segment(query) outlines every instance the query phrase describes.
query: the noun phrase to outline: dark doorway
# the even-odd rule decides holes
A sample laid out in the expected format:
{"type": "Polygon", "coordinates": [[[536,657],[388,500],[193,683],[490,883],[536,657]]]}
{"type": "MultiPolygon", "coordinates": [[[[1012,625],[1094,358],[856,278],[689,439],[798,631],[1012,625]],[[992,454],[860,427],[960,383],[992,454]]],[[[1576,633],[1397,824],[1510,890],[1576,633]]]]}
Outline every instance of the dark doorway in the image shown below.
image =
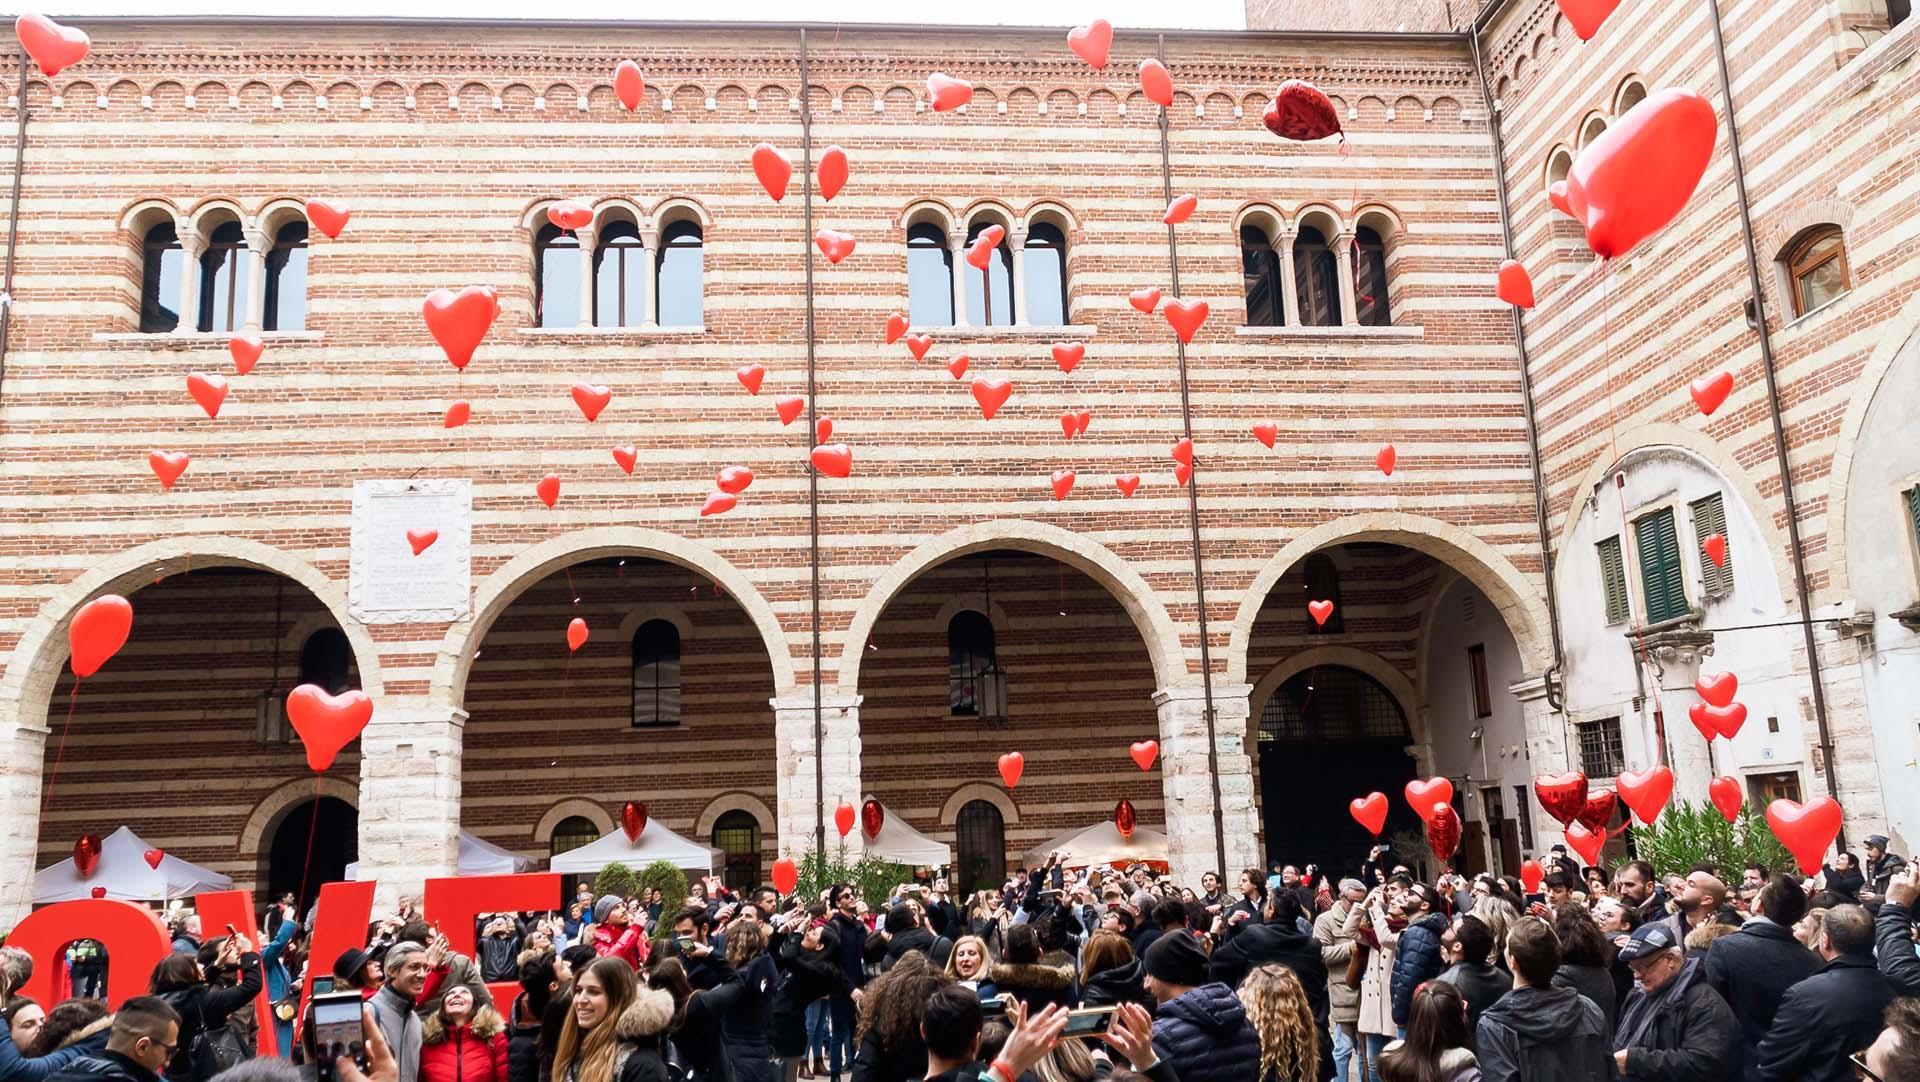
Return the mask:
{"type": "Polygon", "coordinates": [[[357,860],[357,812],[351,805],[335,797],[323,797],[302,803],[289,810],[272,836],[268,861],[267,897],[278,898],[283,892],[295,892],[304,905],[315,901],[320,884],[343,880],[346,865],[357,860]],[[311,835],[312,851],[308,858],[308,840],[311,835]],[[302,883],[303,866],[306,873],[302,883]]]}
{"type": "Polygon", "coordinates": [[[1355,874],[1375,842],[1349,813],[1349,802],[1376,790],[1388,796],[1390,812],[1382,840],[1399,831],[1419,829],[1419,821],[1403,799],[1404,784],[1415,777],[1416,762],[1404,751],[1411,741],[1403,711],[1390,693],[1376,681],[1355,669],[1322,665],[1302,672],[1285,681],[1262,707],[1258,736],[1263,825],[1267,863],[1315,864],[1330,875],[1355,874]]]}
{"type": "Polygon", "coordinates": [[[1006,877],[1004,823],[1002,814],[998,807],[986,800],[974,800],[962,807],[956,821],[958,872],[957,893],[962,897],[976,890],[999,887],[1006,877]]]}

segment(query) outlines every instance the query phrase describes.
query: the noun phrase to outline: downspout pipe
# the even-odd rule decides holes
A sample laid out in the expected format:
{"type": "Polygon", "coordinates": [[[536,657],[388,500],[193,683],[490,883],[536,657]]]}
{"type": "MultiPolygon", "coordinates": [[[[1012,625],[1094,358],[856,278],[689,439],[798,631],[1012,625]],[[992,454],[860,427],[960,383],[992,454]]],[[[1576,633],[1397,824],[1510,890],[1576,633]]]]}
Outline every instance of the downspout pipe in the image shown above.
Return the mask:
{"type": "MultiPolygon", "coordinates": [[[[1556,688],[1564,667],[1564,654],[1548,520],[1547,504],[1537,422],[1536,407],[1521,310],[1510,305],[1513,337],[1521,386],[1526,437],[1528,445],[1538,543],[1542,563],[1552,651],[1551,663],[1545,675],[1546,698],[1551,709],[1558,713],[1564,709],[1556,688]]],[[[1470,28],[1466,33],[1489,121],[1494,175],[1504,249],[1507,258],[1516,259],[1510,204],[1506,182],[1504,148],[1500,116],[1487,81],[1479,44],[1478,28],[1470,28]]]]}
{"type": "Polygon", "coordinates": [[[4,272],[4,282],[0,284],[0,387],[4,386],[5,368],[17,255],[19,224],[28,118],[27,97],[27,82],[30,76],[28,56],[23,47],[20,54],[19,77],[17,81],[17,102],[16,154],[13,170],[9,211],[7,251],[4,272]]]}
{"type": "MultiPolygon", "coordinates": [[[[1724,106],[1723,117],[1728,137],[1751,295],[1762,360],[1774,447],[1788,529],[1800,626],[1808,662],[1812,704],[1815,714],[1828,796],[1838,799],[1835,758],[1821,665],[1814,633],[1804,551],[1784,429],[1783,413],[1762,285],[1723,28],[1718,0],[1706,0],[1724,106]]],[[[1835,843],[1843,851],[1848,847],[1844,822],[1835,843]]]]}
{"type": "MultiPolygon", "coordinates": [[[[824,859],[826,852],[824,796],[824,732],[821,635],[821,586],[819,528],[819,472],[809,464],[810,619],[813,713],[813,745],[815,764],[815,844],[824,859]]],[[[800,27],[798,52],[803,158],[803,248],[806,294],[805,317],[808,440],[817,429],[815,288],[814,284],[813,203],[809,63],[806,27],[800,27]]]]}

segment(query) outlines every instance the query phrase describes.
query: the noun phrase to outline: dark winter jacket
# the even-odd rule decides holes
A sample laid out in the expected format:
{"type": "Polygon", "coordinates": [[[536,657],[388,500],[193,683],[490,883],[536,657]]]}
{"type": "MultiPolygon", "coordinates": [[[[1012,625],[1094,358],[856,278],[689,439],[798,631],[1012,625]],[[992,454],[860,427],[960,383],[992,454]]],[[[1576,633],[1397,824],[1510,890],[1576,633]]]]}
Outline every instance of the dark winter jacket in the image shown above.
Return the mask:
{"type": "Polygon", "coordinates": [[[545,1082],[545,1066],[541,1061],[539,1042],[542,1028],[538,1020],[530,1024],[519,1023],[525,993],[515,999],[508,1017],[508,1082],[545,1082]]]}
{"type": "Polygon", "coordinates": [[[917,1082],[925,1077],[928,1067],[926,1045],[918,1032],[903,1036],[898,1044],[891,1048],[883,1047],[877,1031],[869,1031],[858,1047],[852,1068],[852,1082],[917,1082]]]}
{"type": "Polygon", "coordinates": [[[1467,1003],[1469,1046],[1471,1048],[1478,1021],[1486,1010],[1513,989],[1513,978],[1491,964],[1475,966],[1463,962],[1450,967],[1436,979],[1446,982],[1459,991],[1467,1003]]]}
{"type": "Polygon", "coordinates": [[[520,951],[521,937],[515,933],[504,936],[484,936],[477,941],[475,959],[484,980],[491,982],[503,982],[517,980],[519,973],[517,958],[520,951]]]}
{"type": "Polygon", "coordinates": [[[826,996],[844,994],[846,979],[837,959],[837,942],[830,927],[822,931],[822,950],[804,951],[799,935],[789,935],[782,942],[776,955],[781,972],[771,1005],[769,1035],[772,1049],[776,1055],[786,1058],[801,1056],[807,1049],[805,1012],[808,1005],[826,996]]]}
{"type": "Polygon", "coordinates": [[[1475,1031],[1476,1056],[1485,1082],[1612,1082],[1616,1075],[1601,1007],[1570,988],[1517,988],[1483,1011],[1475,1031]]]}
{"type": "MultiPolygon", "coordinates": [[[[1601,1008],[1609,1036],[1613,1033],[1617,1020],[1619,997],[1613,971],[1600,965],[1574,965],[1563,963],[1554,974],[1552,986],[1558,988],[1571,988],[1593,1001],[1601,1008]]],[[[1506,977],[1510,987],[1512,980],[1510,975],[1506,977]]]]}
{"type": "Polygon", "coordinates": [[[1161,1005],[1153,1026],[1153,1043],[1156,1054],[1169,1063],[1179,1078],[1194,1080],[1254,1079],[1258,1075],[1259,1037],[1233,990],[1223,983],[1213,982],[1193,989],[1161,1005]]]}
{"type": "Polygon", "coordinates": [[[1669,997],[1666,986],[1651,997],[1637,987],[1623,1008],[1614,1043],[1615,1050],[1628,1049],[1624,1078],[1644,1082],[1717,1082],[1734,1077],[1739,1031],[1730,1007],[1704,979],[1704,960],[1688,957],[1680,973],[1671,979],[1679,985],[1669,997]],[[1628,1044],[1643,1015],[1651,1011],[1651,1023],[1644,1035],[1628,1044]]]}
{"type": "Polygon", "coordinates": [[[943,968],[952,949],[952,941],[942,937],[937,937],[927,929],[914,927],[893,936],[881,965],[883,972],[889,969],[908,952],[917,950],[926,955],[936,969],[943,968]]]}
{"type": "Polygon", "coordinates": [[[192,1063],[190,1051],[194,1039],[204,1032],[218,1029],[226,1023],[230,1015],[251,1003],[262,992],[263,972],[259,954],[249,951],[240,956],[240,984],[227,987],[215,987],[203,984],[161,993],[160,997],[176,1010],[181,1019],[177,1047],[166,1073],[168,1082],[200,1082],[192,1063]]]}
{"type": "Polygon", "coordinates": [[[1823,882],[1827,891],[1841,895],[1849,901],[1856,901],[1859,893],[1865,886],[1865,877],[1857,867],[1853,870],[1845,872],[1836,871],[1829,865],[1822,864],[1823,882]]]}
{"type": "Polygon", "coordinates": [[[491,1008],[483,1008],[473,1023],[444,1030],[431,1018],[425,1026],[427,1033],[423,1041],[419,1070],[420,1082],[509,1082],[508,1042],[502,1021],[491,1008]]]}
{"type": "Polygon", "coordinates": [[[1905,870],[1906,860],[1892,853],[1886,853],[1879,860],[1865,862],[1862,866],[1866,885],[1864,889],[1874,895],[1883,897],[1886,893],[1892,877],[1905,870]]]}
{"type": "Polygon", "coordinates": [[[1139,1004],[1151,1013],[1155,1005],[1152,997],[1143,986],[1144,968],[1139,958],[1133,958],[1123,965],[1097,972],[1087,977],[1081,988],[1081,1002],[1084,1007],[1112,1006],[1129,1002],[1139,1004]]]}
{"type": "Polygon", "coordinates": [[[844,987],[835,994],[841,997],[850,997],[852,990],[862,987],[866,982],[863,964],[864,946],[870,929],[858,918],[836,911],[830,919],[827,926],[837,935],[839,953],[838,959],[845,978],[844,987]]]}
{"type": "Polygon", "coordinates": [[[1920,996],[1920,955],[1916,955],[1912,938],[1912,915],[1907,905],[1886,902],[1882,904],[1876,919],[1877,966],[1898,996],[1920,996]]]}
{"type": "Polygon", "coordinates": [[[1715,939],[1705,959],[1706,981],[1725,999],[1739,1025],[1741,1040],[1739,1063],[1750,1069],[1755,1062],[1754,1053],[1772,1026],[1779,1003],[1789,988],[1813,975],[1819,967],[1819,959],[1796,940],[1789,929],[1770,921],[1752,920],[1735,933],[1715,939]]]}
{"type": "Polygon", "coordinates": [[[726,1054],[738,1065],[742,1060],[765,1062],[771,1058],[770,1033],[770,1013],[779,978],[772,955],[762,952],[749,961],[745,967],[735,970],[729,980],[705,996],[721,1016],[726,1054]]]}
{"type": "MultiPolygon", "coordinates": [[[[618,1082],[671,1082],[672,1076],[668,1069],[665,1045],[666,1033],[674,1014],[673,998],[670,993],[641,986],[634,1002],[622,1014],[616,1024],[621,1046],[616,1054],[614,1075],[618,1082]]],[[[573,1077],[563,1082],[578,1082],[573,1077]]]]}
{"type": "Polygon", "coordinates": [[[27,1057],[14,1044],[8,1027],[0,1024],[0,1082],[41,1082],[84,1057],[97,1055],[104,1051],[107,1033],[100,1033],[41,1057],[27,1057]]]}
{"type": "MultiPolygon", "coordinates": [[[[670,1036],[678,1055],[678,1061],[686,1070],[690,1082],[733,1082],[731,1062],[726,1050],[724,1025],[713,993],[699,992],[688,1001],[684,1021],[670,1036]]],[[[727,980],[734,979],[732,968],[726,968],[727,980]]]]}
{"type": "Polygon", "coordinates": [[[1319,942],[1309,933],[1303,935],[1291,927],[1270,923],[1246,926],[1233,940],[1214,951],[1209,968],[1210,978],[1236,990],[1251,970],[1265,964],[1277,963],[1291,970],[1302,984],[1315,1023],[1324,1074],[1331,1074],[1332,1067],[1329,1013],[1328,975],[1319,942]]]}
{"type": "Polygon", "coordinates": [[[1854,1072],[1847,1057],[1873,1043],[1881,1030],[1883,1013],[1895,993],[1869,957],[1847,955],[1828,961],[1819,972],[1793,986],[1780,1001],[1773,1022],[1749,1064],[1747,1078],[1753,1082],[1852,1082],[1854,1072]]]}
{"type": "Polygon", "coordinates": [[[1396,1025],[1405,1026],[1414,990],[1421,984],[1438,976],[1445,967],[1442,954],[1441,936],[1447,930],[1449,922],[1445,916],[1437,912],[1432,912],[1412,922],[1401,932],[1395,947],[1390,986],[1392,1019],[1396,1025]]]}
{"type": "Polygon", "coordinates": [[[1039,1010],[1052,1003],[1071,1008],[1077,1005],[1072,970],[1040,964],[998,963],[988,969],[987,978],[995,987],[1000,995],[1010,997],[1024,1004],[1030,1012],[1039,1010]]]}
{"type": "Polygon", "coordinates": [[[68,1063],[59,1071],[49,1078],[58,1082],[160,1082],[159,1076],[123,1054],[103,1049],[96,1054],[79,1057],[68,1063]]]}

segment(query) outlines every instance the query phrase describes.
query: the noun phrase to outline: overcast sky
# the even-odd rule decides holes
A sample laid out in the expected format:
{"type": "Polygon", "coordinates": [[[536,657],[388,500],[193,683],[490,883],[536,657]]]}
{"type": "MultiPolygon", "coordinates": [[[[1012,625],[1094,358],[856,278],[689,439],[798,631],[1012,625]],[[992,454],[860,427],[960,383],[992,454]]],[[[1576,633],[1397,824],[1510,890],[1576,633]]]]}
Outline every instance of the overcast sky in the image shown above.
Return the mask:
{"type": "Polygon", "coordinates": [[[665,19],[887,22],[1036,25],[1071,25],[1102,16],[1119,28],[1243,28],[1244,0],[967,0],[963,3],[922,0],[917,4],[895,0],[701,0],[697,3],[647,3],[642,0],[572,0],[558,5],[534,0],[414,0],[397,4],[392,0],[47,0],[39,9],[51,15],[260,15],[465,17],[563,19],[665,19]]]}

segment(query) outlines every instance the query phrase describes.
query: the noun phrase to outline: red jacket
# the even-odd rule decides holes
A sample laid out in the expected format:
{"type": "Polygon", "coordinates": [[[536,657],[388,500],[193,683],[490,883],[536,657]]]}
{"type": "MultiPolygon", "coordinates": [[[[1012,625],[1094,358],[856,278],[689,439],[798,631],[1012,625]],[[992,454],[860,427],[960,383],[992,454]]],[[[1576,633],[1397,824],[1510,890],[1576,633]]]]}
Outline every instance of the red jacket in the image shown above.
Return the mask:
{"type": "Polygon", "coordinates": [[[598,956],[615,956],[624,959],[638,972],[646,962],[650,947],[638,924],[629,924],[623,928],[610,925],[600,925],[594,929],[593,946],[598,956]]]}
{"type": "Polygon", "coordinates": [[[509,1082],[508,1039],[499,1027],[496,1015],[493,1025],[484,1027],[487,1035],[476,1035],[472,1024],[464,1024],[441,1034],[439,1040],[423,1043],[420,1055],[419,1082],[509,1082]]]}

